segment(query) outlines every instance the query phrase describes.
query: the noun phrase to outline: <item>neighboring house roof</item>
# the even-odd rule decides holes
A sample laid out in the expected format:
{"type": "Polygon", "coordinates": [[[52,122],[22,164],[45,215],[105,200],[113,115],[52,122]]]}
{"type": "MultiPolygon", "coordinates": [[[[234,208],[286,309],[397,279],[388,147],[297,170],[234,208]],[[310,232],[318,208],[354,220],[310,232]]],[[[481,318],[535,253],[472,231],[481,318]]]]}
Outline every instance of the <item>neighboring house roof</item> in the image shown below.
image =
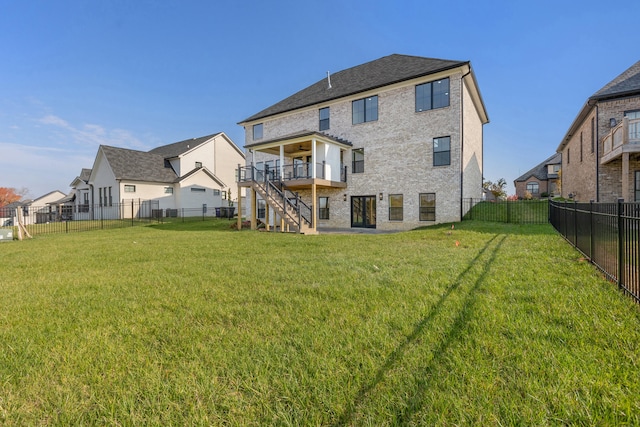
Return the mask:
{"type": "Polygon", "coordinates": [[[514,182],[521,182],[526,181],[532,177],[534,177],[541,181],[547,180],[550,178],[557,178],[557,175],[548,176],[548,167],[546,166],[554,164],[561,164],[561,153],[556,153],[544,161],[514,180],[514,182]]]}
{"type": "Polygon", "coordinates": [[[162,155],[134,150],[102,145],[100,148],[107,160],[114,174],[116,179],[121,180],[158,182],[174,182],[178,177],[173,169],[165,164],[165,159],[162,155]]]}
{"type": "Polygon", "coordinates": [[[557,149],[557,151],[562,151],[570,139],[590,113],[599,100],[600,101],[636,95],[640,95],[640,61],[638,61],[591,96],[584,105],[573,122],[557,149]]]}
{"type": "Polygon", "coordinates": [[[178,181],[182,181],[197,173],[201,171],[207,175],[222,187],[226,187],[226,186],[221,180],[205,167],[199,167],[194,169],[188,173],[176,180],[178,181]]]}
{"type": "Polygon", "coordinates": [[[82,182],[82,183],[87,184],[89,180],[91,175],[92,169],[84,168],[81,171],[80,175],[75,178],[74,179],[71,183],[70,185],[71,187],[75,187],[82,182]]]}
{"type": "Polygon", "coordinates": [[[404,55],[393,54],[376,60],[331,74],[330,79],[331,87],[329,87],[327,77],[273,105],[246,119],[238,124],[261,119],[278,114],[336,99],[385,86],[455,68],[464,65],[468,65],[470,61],[462,61],[438,59],[404,55]]]}
{"type": "Polygon", "coordinates": [[[220,134],[221,132],[214,134],[197,138],[193,138],[182,141],[158,147],[149,151],[149,153],[160,155],[167,159],[172,158],[178,157],[183,154],[193,149],[220,134]]]}
{"type": "Polygon", "coordinates": [[[83,168],[79,177],[79,179],[80,179],[85,182],[89,182],[88,181],[91,175],[92,169],[87,168],[83,168]]]}
{"type": "MultiPolygon", "coordinates": [[[[223,131],[215,134],[185,140],[155,148],[147,152],[104,145],[100,147],[115,176],[119,180],[171,183],[177,182],[199,171],[201,168],[194,169],[182,177],[177,175],[168,160],[177,157],[194,149],[206,142],[219,135],[224,135],[223,131]]],[[[221,180],[205,168],[205,173],[220,185],[224,185],[221,180]]],[[[242,152],[230,139],[225,137],[233,147],[244,156],[242,152]]],[[[90,175],[92,169],[86,169],[90,175]]]]}

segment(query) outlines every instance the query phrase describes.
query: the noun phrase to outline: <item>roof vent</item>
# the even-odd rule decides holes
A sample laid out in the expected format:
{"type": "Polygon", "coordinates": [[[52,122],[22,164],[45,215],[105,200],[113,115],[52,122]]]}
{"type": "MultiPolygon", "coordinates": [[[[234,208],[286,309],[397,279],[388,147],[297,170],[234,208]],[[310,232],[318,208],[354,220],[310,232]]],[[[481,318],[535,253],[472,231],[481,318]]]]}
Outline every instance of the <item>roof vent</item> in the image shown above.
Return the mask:
{"type": "Polygon", "coordinates": [[[327,89],[331,89],[332,87],[330,77],[330,73],[331,72],[327,71],[327,79],[328,85],[327,89]]]}

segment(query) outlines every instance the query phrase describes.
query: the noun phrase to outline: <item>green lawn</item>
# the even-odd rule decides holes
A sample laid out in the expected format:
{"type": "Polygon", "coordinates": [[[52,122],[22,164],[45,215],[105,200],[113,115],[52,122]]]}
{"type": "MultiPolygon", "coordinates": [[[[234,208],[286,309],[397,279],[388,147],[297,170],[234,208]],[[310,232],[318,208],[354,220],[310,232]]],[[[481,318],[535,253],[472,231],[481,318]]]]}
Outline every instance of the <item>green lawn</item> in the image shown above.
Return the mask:
{"type": "Polygon", "coordinates": [[[472,221],[388,235],[302,235],[229,230],[229,220],[167,224],[47,236],[21,242],[0,243],[0,425],[547,425],[640,425],[640,308],[607,281],[547,225],[516,226],[472,221]]]}

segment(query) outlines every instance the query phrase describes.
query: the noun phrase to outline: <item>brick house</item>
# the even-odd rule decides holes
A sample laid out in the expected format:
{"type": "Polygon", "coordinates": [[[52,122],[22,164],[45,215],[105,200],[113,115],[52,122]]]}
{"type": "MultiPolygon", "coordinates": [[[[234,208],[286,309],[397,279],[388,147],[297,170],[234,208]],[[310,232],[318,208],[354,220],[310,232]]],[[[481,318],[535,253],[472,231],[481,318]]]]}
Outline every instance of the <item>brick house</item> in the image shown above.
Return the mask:
{"type": "Polygon", "coordinates": [[[470,62],[446,60],[394,54],[332,74],[312,85],[240,122],[245,130],[246,165],[239,165],[238,192],[247,191],[250,204],[248,214],[255,229],[258,217],[269,227],[273,225],[305,233],[315,233],[318,228],[329,227],[345,228],[356,227],[402,230],[435,223],[459,221],[463,215],[463,198],[482,198],[483,146],[483,125],[488,123],[488,118],[470,62]]]}
{"type": "Polygon", "coordinates": [[[562,154],[562,196],[580,201],[613,202],[621,198],[627,201],[640,201],[640,60],[590,97],[586,102],[573,122],[556,151],[562,154]]]}
{"type": "Polygon", "coordinates": [[[520,176],[514,180],[516,195],[520,198],[525,198],[528,192],[534,198],[546,197],[543,195],[552,196],[559,195],[559,190],[558,181],[560,177],[561,164],[562,162],[560,153],[556,153],[520,176]]]}

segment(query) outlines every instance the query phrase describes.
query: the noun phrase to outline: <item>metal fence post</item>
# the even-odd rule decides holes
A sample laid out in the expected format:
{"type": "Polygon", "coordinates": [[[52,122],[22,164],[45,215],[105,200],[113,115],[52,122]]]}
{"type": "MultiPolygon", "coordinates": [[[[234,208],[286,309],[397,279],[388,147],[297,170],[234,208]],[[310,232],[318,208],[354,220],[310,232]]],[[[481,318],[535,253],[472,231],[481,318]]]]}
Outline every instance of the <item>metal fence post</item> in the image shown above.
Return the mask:
{"type": "Polygon", "coordinates": [[[590,230],[589,231],[590,242],[589,249],[589,259],[593,261],[594,244],[595,246],[594,239],[594,233],[593,212],[594,200],[590,200],[590,205],[589,214],[590,218],[589,225],[590,230]]]}
{"type": "Polygon", "coordinates": [[[618,201],[617,208],[618,230],[618,275],[617,280],[619,289],[622,289],[624,285],[623,277],[624,267],[623,239],[624,233],[624,222],[622,213],[623,209],[623,203],[624,199],[619,198],[618,201]]]}
{"type": "Polygon", "coordinates": [[[577,202],[574,201],[574,246],[578,248],[578,226],[577,207],[577,202]]]}

